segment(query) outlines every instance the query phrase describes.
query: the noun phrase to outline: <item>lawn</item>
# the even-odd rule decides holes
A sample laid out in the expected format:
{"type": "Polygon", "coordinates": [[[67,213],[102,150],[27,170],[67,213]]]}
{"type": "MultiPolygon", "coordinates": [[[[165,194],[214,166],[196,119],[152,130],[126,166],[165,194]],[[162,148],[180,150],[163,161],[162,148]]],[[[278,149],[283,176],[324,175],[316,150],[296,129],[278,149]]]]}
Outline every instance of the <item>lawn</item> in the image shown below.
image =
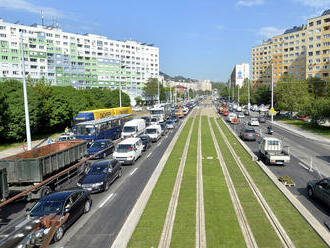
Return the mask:
{"type": "Polygon", "coordinates": [[[225,162],[231,178],[235,187],[238,197],[243,208],[250,227],[252,231],[256,241],[259,247],[281,247],[281,242],[278,237],[264,212],[254,194],[250,188],[244,176],[233,157],[229,149],[223,139],[215,124],[214,118],[211,119],[212,126],[214,131],[225,162]]]}
{"type": "Polygon", "coordinates": [[[193,127],[193,131],[190,142],[185,166],[179,197],[176,213],[171,243],[170,247],[175,247],[182,248],[186,247],[189,248],[195,246],[196,220],[196,185],[197,181],[196,177],[197,171],[197,148],[198,136],[199,116],[198,116],[193,127]]]}
{"type": "Polygon", "coordinates": [[[193,118],[189,118],[172,151],[165,165],[148,202],[146,207],[130,240],[128,246],[133,248],[158,247],[167,211],[174,185],[180,162],[190,127],[192,124],[193,118]]]}
{"type": "Polygon", "coordinates": [[[240,228],[234,208],[232,203],[224,176],[221,169],[208,124],[207,117],[203,116],[202,119],[202,151],[203,181],[205,214],[206,236],[206,242],[208,247],[234,247],[232,248],[246,247],[245,241],[240,228]]]}
{"type": "Polygon", "coordinates": [[[296,247],[316,248],[327,247],[318,235],[287,199],[271,180],[265,174],[256,162],[252,161],[251,157],[249,154],[241,145],[225,125],[222,120],[217,121],[220,125],[226,136],[243,163],[243,164],[256,184],[260,191],[271,208],[284,228],[296,247]]]}
{"type": "Polygon", "coordinates": [[[300,120],[292,120],[289,119],[285,120],[280,120],[280,122],[298,127],[304,130],[309,131],[313,133],[321,135],[327,138],[330,138],[330,127],[323,126],[300,120]]]}

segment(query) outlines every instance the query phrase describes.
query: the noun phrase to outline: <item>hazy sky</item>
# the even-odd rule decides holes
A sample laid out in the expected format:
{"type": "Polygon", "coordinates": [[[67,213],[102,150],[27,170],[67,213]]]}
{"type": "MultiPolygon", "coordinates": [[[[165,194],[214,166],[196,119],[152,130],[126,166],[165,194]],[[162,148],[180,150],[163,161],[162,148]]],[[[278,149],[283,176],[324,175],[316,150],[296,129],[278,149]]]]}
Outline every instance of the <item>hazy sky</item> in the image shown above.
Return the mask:
{"type": "Polygon", "coordinates": [[[111,39],[120,40],[130,39],[154,44],[160,48],[160,70],[170,75],[182,75],[198,79],[210,79],[214,81],[224,81],[228,79],[234,65],[243,62],[250,62],[251,47],[260,44],[262,40],[282,32],[288,28],[306,23],[306,19],[320,15],[322,11],[330,7],[330,0],[199,0],[171,0],[161,1],[137,0],[132,1],[94,0],[0,0],[0,17],[9,22],[18,22],[28,25],[35,23],[41,23],[40,10],[44,11],[46,24],[51,24],[52,16],[56,18],[64,31],[76,33],[94,33],[106,36],[111,39]]]}

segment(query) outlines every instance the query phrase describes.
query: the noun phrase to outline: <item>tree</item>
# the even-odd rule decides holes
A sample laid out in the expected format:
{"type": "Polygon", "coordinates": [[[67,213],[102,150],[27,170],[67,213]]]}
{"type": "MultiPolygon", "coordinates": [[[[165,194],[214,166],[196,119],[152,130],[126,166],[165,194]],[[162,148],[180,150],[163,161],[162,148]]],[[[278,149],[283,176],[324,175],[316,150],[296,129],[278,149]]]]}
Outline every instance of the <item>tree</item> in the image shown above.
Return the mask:
{"type": "Polygon", "coordinates": [[[141,105],[142,104],[142,100],[141,96],[137,96],[136,98],[135,96],[135,100],[137,105],[141,105]]]}
{"type": "Polygon", "coordinates": [[[144,89],[144,94],[149,98],[153,99],[154,100],[158,94],[158,79],[156,78],[149,78],[147,83],[145,85],[143,91],[144,89]]]}
{"type": "Polygon", "coordinates": [[[251,102],[258,105],[263,104],[270,104],[271,100],[271,92],[269,88],[267,87],[259,87],[254,91],[250,93],[252,93],[251,102]]]}

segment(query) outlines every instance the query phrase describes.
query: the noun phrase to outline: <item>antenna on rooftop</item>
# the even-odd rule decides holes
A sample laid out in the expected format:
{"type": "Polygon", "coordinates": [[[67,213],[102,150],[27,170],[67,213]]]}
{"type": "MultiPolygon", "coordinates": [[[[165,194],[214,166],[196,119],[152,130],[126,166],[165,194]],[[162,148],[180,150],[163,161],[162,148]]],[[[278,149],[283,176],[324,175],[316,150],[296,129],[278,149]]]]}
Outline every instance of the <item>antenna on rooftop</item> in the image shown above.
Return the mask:
{"type": "Polygon", "coordinates": [[[42,26],[44,26],[44,19],[43,10],[41,10],[41,14],[42,26]]]}

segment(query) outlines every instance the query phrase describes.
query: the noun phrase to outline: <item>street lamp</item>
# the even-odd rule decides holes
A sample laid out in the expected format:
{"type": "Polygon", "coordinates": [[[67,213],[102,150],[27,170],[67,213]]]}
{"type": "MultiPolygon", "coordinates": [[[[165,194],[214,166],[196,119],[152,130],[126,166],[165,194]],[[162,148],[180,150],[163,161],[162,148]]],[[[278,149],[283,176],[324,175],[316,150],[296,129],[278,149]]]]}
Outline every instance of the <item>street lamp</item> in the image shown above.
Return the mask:
{"type": "Polygon", "coordinates": [[[250,114],[250,78],[248,81],[248,110],[250,114]]]}
{"type": "MultiPolygon", "coordinates": [[[[273,112],[273,107],[274,95],[274,91],[273,76],[273,62],[271,65],[271,109],[273,112]]],[[[271,113],[271,121],[273,124],[273,115],[275,114],[271,113]]]]}
{"type": "Polygon", "coordinates": [[[23,32],[20,33],[20,37],[21,45],[20,43],[21,57],[22,74],[23,82],[24,101],[25,114],[26,130],[27,144],[28,148],[26,149],[30,150],[32,149],[31,134],[30,130],[29,111],[28,106],[27,89],[25,77],[25,64],[24,59],[23,40],[23,32]]]}

